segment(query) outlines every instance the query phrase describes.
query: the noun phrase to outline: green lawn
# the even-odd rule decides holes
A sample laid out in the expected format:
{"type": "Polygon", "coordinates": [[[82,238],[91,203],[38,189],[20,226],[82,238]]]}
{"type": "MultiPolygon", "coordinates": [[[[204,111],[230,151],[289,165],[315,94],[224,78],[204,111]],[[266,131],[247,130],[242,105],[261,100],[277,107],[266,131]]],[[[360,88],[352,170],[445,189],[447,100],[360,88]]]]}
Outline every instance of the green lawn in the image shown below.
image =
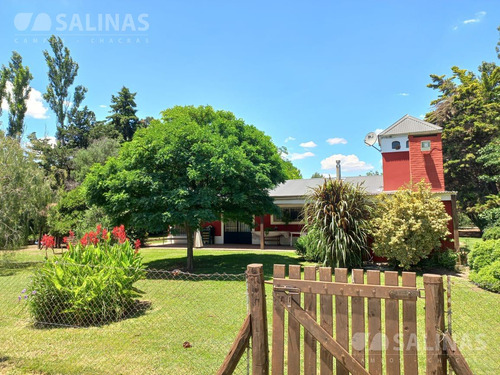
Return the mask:
{"type": "MultiPolygon", "coordinates": [[[[196,272],[201,274],[222,273],[241,275],[232,277],[185,277],[181,275],[172,280],[165,280],[167,274],[158,272],[139,282],[138,287],[146,292],[144,298],[152,302],[152,307],[144,315],[101,327],[87,328],[34,328],[28,319],[27,312],[16,298],[28,283],[35,266],[29,263],[17,263],[16,267],[4,265],[0,270],[0,374],[213,374],[224,358],[246,314],[245,284],[242,274],[249,263],[264,263],[266,279],[272,278],[272,264],[298,264],[300,259],[291,251],[241,251],[195,250],[196,272]],[[182,347],[186,341],[192,344],[191,348],[182,347]]],[[[462,350],[473,367],[474,373],[492,374],[498,371],[500,341],[498,337],[500,330],[500,295],[480,290],[463,278],[453,277],[453,329],[462,350]]],[[[182,269],[185,263],[185,250],[148,248],[140,250],[149,269],[182,269]]],[[[12,260],[19,262],[42,260],[44,255],[37,250],[28,249],[16,253],[12,260]]],[[[272,287],[266,284],[269,324],[272,317],[272,287]]],[[[423,301],[418,302],[420,337],[423,337],[424,318],[423,301]]],[[[419,358],[420,372],[424,372],[424,357],[422,352],[419,358]]],[[[236,373],[246,373],[246,363],[243,362],[236,373]]],[[[422,279],[419,275],[418,282],[422,287],[422,279]]]]}
{"type": "Polygon", "coordinates": [[[460,246],[462,247],[466,247],[470,250],[472,249],[474,244],[479,241],[483,241],[482,240],[481,238],[467,237],[460,237],[459,242],[460,240],[460,246]]]}

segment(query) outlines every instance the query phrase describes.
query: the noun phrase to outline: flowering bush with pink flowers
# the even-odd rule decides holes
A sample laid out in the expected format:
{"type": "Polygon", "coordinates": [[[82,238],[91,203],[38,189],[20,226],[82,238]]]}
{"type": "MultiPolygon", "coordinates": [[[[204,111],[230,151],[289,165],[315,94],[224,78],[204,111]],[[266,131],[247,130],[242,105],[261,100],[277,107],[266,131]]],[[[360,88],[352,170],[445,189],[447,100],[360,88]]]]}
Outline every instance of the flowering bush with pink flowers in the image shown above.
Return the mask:
{"type": "Polygon", "coordinates": [[[83,325],[94,325],[118,320],[133,313],[141,292],[133,286],[135,282],[145,277],[145,270],[139,250],[141,241],[129,242],[123,224],[110,232],[98,225],[96,230],[86,233],[80,240],[76,240],[73,233],[63,239],[68,245],[68,250],[61,257],[48,259],[33,277],[29,290],[37,292],[29,294],[28,303],[29,309],[35,321],[46,324],[83,325]]]}

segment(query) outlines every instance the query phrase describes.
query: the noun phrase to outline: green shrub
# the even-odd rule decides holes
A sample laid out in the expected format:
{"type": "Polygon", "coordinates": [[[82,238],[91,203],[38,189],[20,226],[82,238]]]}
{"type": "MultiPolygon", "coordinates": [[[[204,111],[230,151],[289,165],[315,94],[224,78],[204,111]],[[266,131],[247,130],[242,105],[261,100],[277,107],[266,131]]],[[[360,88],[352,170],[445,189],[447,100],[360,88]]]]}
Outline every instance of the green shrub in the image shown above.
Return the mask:
{"type": "Polygon", "coordinates": [[[434,250],[440,249],[442,240],[449,234],[447,227],[450,218],[447,214],[443,204],[439,198],[434,196],[428,184],[421,182],[415,185],[411,185],[401,188],[392,195],[384,194],[379,197],[380,201],[378,214],[373,221],[373,250],[375,254],[396,261],[399,266],[406,269],[417,264],[420,260],[425,258],[434,250]]]}
{"type": "Polygon", "coordinates": [[[468,261],[471,269],[477,271],[500,259],[500,240],[487,240],[485,241],[479,241],[474,244],[473,248],[470,252],[468,256],[468,261]]]}
{"type": "Polygon", "coordinates": [[[496,292],[500,292],[500,258],[494,262],[485,266],[477,271],[472,271],[469,276],[470,280],[479,286],[485,289],[496,292]]]}
{"type": "Polygon", "coordinates": [[[500,239],[500,226],[494,226],[496,227],[491,227],[486,229],[483,233],[482,238],[484,240],[496,240],[500,239]]]}
{"type": "Polygon", "coordinates": [[[428,257],[421,260],[416,266],[420,268],[426,270],[426,269],[443,268],[449,270],[454,270],[457,262],[457,253],[449,249],[443,251],[435,251],[428,257]]]}
{"type": "Polygon", "coordinates": [[[497,292],[500,292],[500,239],[494,239],[490,240],[480,241],[475,243],[473,248],[469,254],[469,263],[471,270],[469,276],[470,280],[479,286],[486,289],[497,292]]]}
{"type": "Polygon", "coordinates": [[[323,261],[321,251],[318,251],[319,247],[314,243],[314,239],[310,236],[306,235],[302,235],[302,236],[298,238],[295,244],[296,251],[298,255],[302,256],[305,260],[313,262],[319,262],[323,261]]]}
{"type": "Polygon", "coordinates": [[[36,323],[49,324],[85,326],[101,324],[118,320],[124,317],[135,313],[138,305],[136,299],[142,293],[132,285],[140,279],[145,278],[145,270],[142,264],[142,258],[138,252],[139,242],[132,246],[126,236],[123,227],[113,229],[113,237],[105,230],[87,233],[76,245],[69,244],[69,250],[60,257],[47,260],[35,274],[28,290],[28,308],[36,323]]]}

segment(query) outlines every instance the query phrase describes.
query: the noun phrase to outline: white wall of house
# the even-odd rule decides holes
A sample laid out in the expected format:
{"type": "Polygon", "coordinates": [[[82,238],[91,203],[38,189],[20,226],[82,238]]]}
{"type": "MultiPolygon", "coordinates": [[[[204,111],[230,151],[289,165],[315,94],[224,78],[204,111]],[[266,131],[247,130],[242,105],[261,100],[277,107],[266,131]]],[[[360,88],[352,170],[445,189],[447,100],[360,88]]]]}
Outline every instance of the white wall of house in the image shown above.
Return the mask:
{"type": "Polygon", "coordinates": [[[408,152],[410,148],[406,147],[406,146],[408,139],[408,135],[402,135],[400,136],[392,136],[382,137],[380,138],[381,152],[385,153],[386,152],[408,152]],[[398,150],[392,149],[392,142],[394,142],[395,141],[399,141],[400,143],[401,148],[398,150]]]}

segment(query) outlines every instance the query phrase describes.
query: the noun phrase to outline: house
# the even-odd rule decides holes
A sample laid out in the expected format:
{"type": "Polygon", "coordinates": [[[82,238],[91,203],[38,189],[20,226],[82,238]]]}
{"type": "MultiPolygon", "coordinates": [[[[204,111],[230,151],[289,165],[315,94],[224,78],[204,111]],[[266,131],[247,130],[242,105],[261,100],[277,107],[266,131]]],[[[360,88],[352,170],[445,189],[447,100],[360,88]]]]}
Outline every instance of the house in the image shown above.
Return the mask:
{"type": "MultiPolygon", "coordinates": [[[[382,158],[383,175],[352,177],[344,177],[344,181],[355,184],[362,183],[369,194],[377,195],[381,193],[390,194],[411,181],[417,182],[424,180],[430,184],[433,193],[441,199],[448,214],[452,217],[448,226],[454,242],[446,242],[444,246],[449,247],[458,246],[458,222],[456,218],[456,193],[445,190],[441,134],[442,130],[440,127],[408,115],[406,115],[377,135],[377,139],[382,158]]],[[[310,189],[323,183],[323,177],[313,179],[288,180],[278,186],[270,192],[270,196],[274,198],[274,202],[281,208],[281,215],[275,215],[271,214],[255,218],[255,229],[245,223],[217,221],[205,224],[212,226],[216,244],[262,244],[269,244],[292,245],[300,234],[303,224],[300,220],[300,213],[305,201],[305,197],[310,189]]]]}

